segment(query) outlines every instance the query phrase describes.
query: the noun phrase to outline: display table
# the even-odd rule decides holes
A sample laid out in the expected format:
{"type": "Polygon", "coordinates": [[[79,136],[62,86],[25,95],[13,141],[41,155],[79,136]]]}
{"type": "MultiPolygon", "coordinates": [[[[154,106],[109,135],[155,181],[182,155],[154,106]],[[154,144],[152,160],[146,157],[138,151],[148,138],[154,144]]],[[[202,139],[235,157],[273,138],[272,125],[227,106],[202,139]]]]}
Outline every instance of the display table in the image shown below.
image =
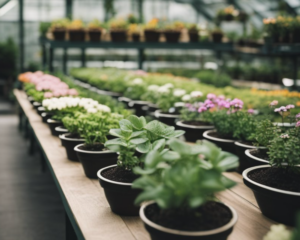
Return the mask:
{"type": "MultiPolygon", "coordinates": [[[[149,240],[150,238],[139,217],[123,217],[112,213],[105,197],[104,192],[97,180],[91,180],[85,176],[81,163],[69,161],[66,156],[65,148],[61,146],[59,138],[51,135],[48,125],[42,122],[41,118],[36,112],[28,100],[24,91],[15,89],[14,94],[20,107],[20,117],[24,117],[28,119],[28,124],[31,128],[35,139],[40,147],[59,192],[66,212],[66,239],[74,240],[76,235],[78,239],[129,240],[133,239],[140,240],[149,240]]],[[[224,175],[239,183],[233,189],[225,191],[217,195],[220,200],[234,208],[238,214],[238,221],[228,240],[259,240],[268,232],[271,225],[276,223],[262,215],[258,207],[251,190],[244,185],[242,180],[242,176],[237,173],[231,172],[224,175]]]]}

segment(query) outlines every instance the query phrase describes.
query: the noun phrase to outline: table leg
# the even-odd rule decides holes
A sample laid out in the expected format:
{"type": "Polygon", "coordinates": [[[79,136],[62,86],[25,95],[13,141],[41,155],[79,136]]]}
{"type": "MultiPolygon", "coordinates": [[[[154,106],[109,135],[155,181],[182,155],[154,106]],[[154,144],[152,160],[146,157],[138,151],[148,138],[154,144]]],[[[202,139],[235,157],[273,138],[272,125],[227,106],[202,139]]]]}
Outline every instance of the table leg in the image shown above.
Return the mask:
{"type": "Polygon", "coordinates": [[[68,213],[65,213],[66,229],[66,240],[77,240],[77,237],[72,225],[67,214],[68,213]]]}
{"type": "Polygon", "coordinates": [[[143,70],[143,66],[144,54],[144,49],[138,49],[138,69],[143,70]]]}
{"type": "Polygon", "coordinates": [[[33,130],[30,125],[29,130],[29,138],[30,142],[29,149],[29,155],[33,155],[35,151],[35,140],[33,130]]]}

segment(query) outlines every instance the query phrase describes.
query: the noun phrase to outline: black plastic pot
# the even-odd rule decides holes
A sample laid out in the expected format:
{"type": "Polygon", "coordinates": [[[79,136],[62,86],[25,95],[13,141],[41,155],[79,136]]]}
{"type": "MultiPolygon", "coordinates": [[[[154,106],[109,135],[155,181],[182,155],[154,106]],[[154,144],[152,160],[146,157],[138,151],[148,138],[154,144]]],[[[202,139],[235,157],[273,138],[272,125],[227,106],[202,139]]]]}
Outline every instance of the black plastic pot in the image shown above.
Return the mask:
{"type": "Polygon", "coordinates": [[[80,144],[84,143],[84,139],[82,138],[69,138],[70,133],[66,133],[59,136],[59,137],[61,140],[61,145],[65,147],[67,155],[67,158],[72,161],[79,161],[78,157],[74,149],[78,144],[80,144]]]}
{"type": "Polygon", "coordinates": [[[135,42],[140,42],[140,34],[132,34],[132,41],[135,42]]]}
{"type": "Polygon", "coordinates": [[[33,104],[32,104],[35,110],[36,109],[37,111],[38,108],[42,106],[43,105],[39,102],[35,102],[37,101],[33,102],[33,104]]]}
{"type": "Polygon", "coordinates": [[[164,33],[166,40],[166,42],[171,43],[175,43],[179,42],[180,37],[181,33],[180,31],[169,31],[164,32],[164,33]]]}
{"type": "Polygon", "coordinates": [[[97,42],[101,41],[101,38],[102,32],[99,28],[99,30],[88,30],[89,41],[90,40],[92,42],[97,42]]]}
{"type": "Polygon", "coordinates": [[[64,41],[66,37],[66,30],[64,29],[58,30],[60,29],[55,29],[51,31],[53,32],[52,33],[54,40],[59,41],[64,41]]]}
{"type": "Polygon", "coordinates": [[[249,159],[246,155],[245,151],[248,149],[256,149],[257,147],[252,145],[244,144],[240,142],[236,141],[235,143],[234,141],[235,149],[235,153],[239,158],[239,163],[238,172],[241,173],[246,169],[253,166],[256,166],[258,164],[254,165],[253,165],[253,161],[249,160],[249,159]]]}
{"type": "Polygon", "coordinates": [[[126,97],[120,97],[119,96],[118,101],[124,103],[127,108],[130,108],[129,103],[134,100],[131,99],[126,97]]]}
{"type": "Polygon", "coordinates": [[[203,133],[208,130],[214,129],[214,126],[205,126],[207,125],[200,126],[192,125],[183,123],[183,121],[179,121],[177,122],[176,123],[176,128],[181,129],[179,130],[184,130],[185,132],[184,136],[186,141],[189,142],[195,142],[198,140],[203,138],[203,133]]]}
{"type": "Polygon", "coordinates": [[[120,93],[108,91],[100,90],[98,88],[97,92],[98,94],[103,95],[110,96],[116,99],[118,99],[121,95],[120,93]]]}
{"type": "Polygon", "coordinates": [[[108,166],[115,164],[116,164],[118,156],[117,153],[110,151],[89,151],[80,149],[79,147],[83,146],[85,144],[78,144],[74,149],[77,154],[79,160],[82,164],[85,174],[88,178],[92,178],[97,179],[97,172],[101,169],[108,166]]]}
{"type": "Polygon", "coordinates": [[[136,189],[132,189],[132,185],[131,183],[127,183],[112,181],[106,178],[101,175],[101,172],[107,169],[116,167],[118,165],[112,165],[107,167],[106,167],[99,170],[97,174],[100,184],[104,190],[107,200],[113,212],[119,215],[128,216],[138,216],[139,214],[139,207],[134,204],[135,199],[139,195],[140,191],[136,189]]]}
{"type": "Polygon", "coordinates": [[[54,132],[55,130],[55,136],[58,136],[62,134],[68,133],[68,130],[64,127],[62,126],[58,126],[57,128],[56,126],[54,132]]]}
{"type": "Polygon", "coordinates": [[[216,43],[221,43],[223,38],[223,33],[212,33],[212,41],[216,43]]]}
{"type": "Polygon", "coordinates": [[[158,31],[154,30],[144,30],[145,41],[148,42],[159,42],[160,34],[162,34],[158,31]]]}
{"type": "Polygon", "coordinates": [[[198,42],[199,40],[199,35],[197,31],[194,32],[190,31],[192,32],[188,32],[189,37],[189,41],[192,42],[198,42]]]}
{"type": "Polygon", "coordinates": [[[41,116],[41,114],[45,112],[47,110],[45,108],[41,106],[42,107],[38,107],[37,109],[37,113],[41,116]]]}
{"type": "Polygon", "coordinates": [[[46,112],[45,112],[41,114],[42,120],[44,123],[47,123],[47,120],[51,118],[53,115],[53,114],[46,112]]]}
{"type": "Polygon", "coordinates": [[[203,138],[214,143],[218,146],[224,151],[226,151],[235,154],[235,146],[234,144],[235,140],[231,139],[224,139],[211,136],[210,137],[210,133],[216,132],[216,130],[208,130],[203,133],[203,138]]]}
{"type": "Polygon", "coordinates": [[[296,214],[300,209],[300,192],[294,192],[282,190],[266,186],[267,185],[260,184],[248,178],[248,174],[252,171],[257,169],[268,168],[271,166],[269,165],[263,165],[261,166],[257,166],[246,169],[243,173],[243,180],[245,184],[253,191],[255,197],[261,211],[264,215],[273,220],[290,226],[295,226],[295,220],[296,214]]]}
{"type": "Polygon", "coordinates": [[[155,204],[152,202],[147,202],[142,205],[140,211],[140,217],[143,222],[146,229],[149,233],[152,240],[190,240],[188,239],[195,240],[226,240],[232,231],[235,224],[236,224],[238,217],[236,211],[231,207],[221,203],[219,203],[230,210],[232,214],[232,218],[230,222],[223,226],[219,228],[207,231],[184,231],[173,229],[167,228],[157,224],[148,219],[145,213],[145,209],[150,205],[155,204]]]}
{"type": "Polygon", "coordinates": [[[134,109],[135,111],[135,115],[140,116],[138,117],[143,116],[147,115],[146,114],[146,113],[143,109],[144,106],[148,106],[149,102],[143,101],[139,101],[133,100],[128,103],[129,107],[134,109]]]}
{"type": "Polygon", "coordinates": [[[155,118],[163,123],[167,124],[165,125],[173,126],[175,127],[176,126],[176,122],[175,121],[181,116],[177,114],[172,114],[162,113],[162,111],[160,110],[156,110],[154,114],[155,118]]]}
{"type": "Polygon", "coordinates": [[[125,42],[127,39],[127,32],[124,30],[121,30],[117,31],[110,31],[111,41],[116,42],[125,42]]]}
{"type": "Polygon", "coordinates": [[[69,41],[76,42],[81,42],[85,41],[85,31],[81,29],[79,30],[69,30],[69,41]]]}
{"type": "Polygon", "coordinates": [[[35,101],[33,97],[30,96],[27,98],[30,103],[33,104],[35,101]]]}
{"type": "Polygon", "coordinates": [[[156,109],[157,110],[159,110],[158,106],[156,104],[150,103],[149,103],[147,107],[147,115],[152,116],[150,117],[154,117],[156,109]]]}
{"type": "Polygon", "coordinates": [[[51,133],[53,136],[56,136],[55,128],[59,126],[62,126],[63,125],[61,121],[54,120],[50,118],[48,120],[47,118],[47,122],[49,126],[51,133]]]}
{"type": "Polygon", "coordinates": [[[247,165],[249,166],[248,168],[256,166],[264,165],[269,164],[269,161],[261,158],[259,158],[253,155],[252,152],[255,149],[249,149],[245,150],[245,157],[246,155],[245,161],[247,161],[247,165]]]}

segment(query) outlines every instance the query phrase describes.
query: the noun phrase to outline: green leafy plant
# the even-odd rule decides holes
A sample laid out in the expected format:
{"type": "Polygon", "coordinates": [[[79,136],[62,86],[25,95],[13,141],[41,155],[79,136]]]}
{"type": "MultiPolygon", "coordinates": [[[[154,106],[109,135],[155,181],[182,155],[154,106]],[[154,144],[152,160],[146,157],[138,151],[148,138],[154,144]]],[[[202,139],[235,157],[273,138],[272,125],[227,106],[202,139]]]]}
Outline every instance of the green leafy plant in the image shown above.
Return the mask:
{"type": "Polygon", "coordinates": [[[75,113],[74,116],[66,116],[62,118],[61,119],[62,122],[64,126],[68,131],[69,132],[73,135],[79,135],[79,126],[80,128],[79,118],[81,117],[81,113],[75,113]]]}
{"type": "Polygon", "coordinates": [[[142,98],[140,97],[145,93],[146,89],[146,85],[144,83],[142,79],[137,78],[130,82],[128,87],[124,93],[124,96],[134,100],[138,100],[142,98]]]}
{"type": "Polygon", "coordinates": [[[144,117],[138,117],[134,115],[130,115],[127,119],[122,119],[119,123],[120,129],[111,129],[109,133],[113,136],[117,137],[116,139],[108,140],[105,144],[105,146],[114,151],[119,152],[118,163],[117,161],[118,167],[130,170],[137,166],[141,165],[143,157],[137,157],[137,152],[140,154],[144,154],[154,149],[164,149],[166,140],[171,138],[178,137],[184,134],[184,131],[174,130],[174,127],[170,127],[158,121],[154,120],[148,123],[144,117]]]}
{"type": "Polygon", "coordinates": [[[40,22],[39,28],[39,32],[41,37],[46,37],[47,32],[51,25],[51,22],[40,22]]]}
{"type": "Polygon", "coordinates": [[[280,134],[282,130],[276,126],[268,119],[263,119],[265,120],[259,121],[257,123],[256,129],[254,133],[255,139],[257,146],[260,146],[268,148],[272,139],[274,139],[274,137],[280,134]]]}
{"type": "Polygon", "coordinates": [[[222,175],[222,172],[236,167],[238,158],[236,156],[226,152],[222,152],[218,147],[208,141],[204,141],[199,145],[190,145],[179,140],[175,139],[170,139],[167,143],[171,151],[166,150],[164,151],[154,150],[148,153],[145,159],[144,168],[136,167],[133,172],[142,176],[133,183],[134,188],[142,189],[143,192],[139,195],[135,202],[138,204],[144,201],[154,200],[163,211],[169,209],[176,209],[179,211],[187,212],[202,205],[211,200],[215,200],[214,194],[232,187],[236,184],[222,175]]]}
{"type": "Polygon", "coordinates": [[[237,112],[236,114],[238,115],[236,121],[234,125],[233,138],[245,141],[247,141],[251,142],[255,140],[255,135],[253,134],[256,130],[257,122],[253,115],[246,112],[237,112]]]}
{"type": "Polygon", "coordinates": [[[237,120],[237,114],[233,113],[234,114],[229,114],[228,115],[227,110],[219,110],[221,111],[217,111],[213,112],[212,117],[212,123],[217,131],[217,133],[221,136],[225,138],[233,138],[233,136],[235,129],[235,124],[237,120]]]}
{"type": "Polygon", "coordinates": [[[123,116],[118,114],[114,114],[102,112],[93,113],[89,114],[81,115],[77,122],[79,126],[78,131],[85,140],[84,147],[89,150],[101,150],[104,148],[104,144],[107,140],[107,136],[110,130],[119,126],[119,121],[123,116]]]}
{"type": "Polygon", "coordinates": [[[28,95],[32,97],[33,97],[34,101],[38,102],[42,102],[44,98],[44,92],[38,91],[36,90],[34,85],[33,84],[34,88],[33,89],[30,85],[29,87],[27,83],[26,85],[28,86],[27,91],[25,88],[25,90],[27,94],[28,95]]]}

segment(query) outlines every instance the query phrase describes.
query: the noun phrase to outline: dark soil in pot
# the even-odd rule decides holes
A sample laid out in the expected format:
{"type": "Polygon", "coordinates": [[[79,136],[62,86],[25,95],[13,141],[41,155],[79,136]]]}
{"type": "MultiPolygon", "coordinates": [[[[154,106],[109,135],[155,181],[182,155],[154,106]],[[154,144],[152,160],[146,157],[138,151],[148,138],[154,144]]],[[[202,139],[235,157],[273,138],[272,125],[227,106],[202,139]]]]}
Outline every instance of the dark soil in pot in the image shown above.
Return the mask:
{"type": "Polygon", "coordinates": [[[101,41],[101,37],[102,33],[101,30],[89,30],[88,32],[89,40],[92,42],[97,42],[101,41]]]}
{"type": "Polygon", "coordinates": [[[206,122],[194,121],[178,121],[176,124],[176,128],[180,129],[185,131],[184,137],[187,142],[196,142],[197,140],[201,140],[203,137],[203,133],[208,130],[213,128],[215,127],[206,122]]]}
{"type": "Polygon", "coordinates": [[[212,41],[216,43],[221,43],[222,42],[223,34],[221,33],[212,33],[212,41]]]}
{"type": "Polygon", "coordinates": [[[83,30],[69,30],[69,41],[76,42],[81,42],[85,41],[85,31],[83,30]]]}
{"type": "Polygon", "coordinates": [[[265,149],[254,149],[250,151],[251,155],[255,156],[255,157],[263,159],[269,161],[269,158],[267,152],[269,150],[265,149]]]}
{"type": "Polygon", "coordinates": [[[66,30],[64,29],[58,30],[60,29],[55,29],[51,31],[53,32],[52,33],[54,40],[60,41],[64,41],[66,37],[66,30]]]}
{"type": "Polygon", "coordinates": [[[235,147],[234,142],[235,140],[230,137],[226,136],[221,136],[215,131],[211,131],[211,130],[203,133],[203,138],[214,143],[218,146],[224,151],[226,151],[235,154],[235,147]]]}
{"type": "MultiPolygon", "coordinates": [[[[287,225],[294,226],[295,222],[296,212],[300,210],[300,173],[295,173],[290,169],[288,170],[281,168],[270,167],[270,165],[263,165],[246,169],[243,173],[243,178],[244,182],[253,192],[260,209],[264,215],[273,220],[287,225]]],[[[297,170],[299,171],[299,167],[297,170]]]]}
{"type": "Polygon", "coordinates": [[[249,178],[254,181],[267,186],[271,187],[288,191],[299,192],[300,192],[300,174],[289,169],[278,168],[272,167],[273,168],[259,169],[250,172],[248,175],[249,178]]]}
{"type": "Polygon", "coordinates": [[[84,143],[84,139],[82,138],[77,134],[68,133],[66,134],[60,135],[59,137],[61,140],[61,145],[65,147],[67,155],[67,158],[72,161],[79,161],[78,157],[74,149],[78,144],[84,143]]]}
{"type": "Polygon", "coordinates": [[[110,32],[111,40],[111,41],[116,42],[125,42],[127,39],[127,33],[124,29],[124,31],[120,30],[121,31],[112,31],[110,32]]]}
{"type": "Polygon", "coordinates": [[[139,207],[134,204],[134,201],[141,191],[136,189],[132,189],[131,186],[133,181],[139,177],[130,171],[116,167],[116,165],[113,165],[106,168],[102,168],[97,174],[101,185],[104,189],[105,194],[109,204],[113,212],[120,215],[129,216],[138,216],[139,212],[139,207]]]}
{"type": "Polygon", "coordinates": [[[189,37],[189,41],[192,42],[198,42],[199,41],[199,37],[198,32],[190,32],[188,33],[189,37]]]}
{"type": "Polygon", "coordinates": [[[154,30],[146,30],[144,31],[145,41],[148,42],[159,42],[160,34],[162,34],[158,31],[154,30]]]}
{"type": "Polygon", "coordinates": [[[47,123],[47,120],[51,118],[53,115],[53,114],[46,112],[45,112],[41,114],[42,120],[44,123],[47,123]]]}
{"type": "Polygon", "coordinates": [[[57,121],[50,118],[46,120],[48,121],[47,122],[49,126],[51,133],[53,136],[56,136],[55,128],[59,126],[62,126],[62,122],[61,121],[57,121]]]}
{"type": "Polygon", "coordinates": [[[179,42],[180,37],[181,33],[180,31],[168,31],[164,32],[164,33],[166,40],[166,42],[171,43],[175,43],[179,42]]]}
{"type": "Polygon", "coordinates": [[[100,144],[88,147],[83,144],[82,144],[75,146],[75,150],[77,154],[79,160],[82,164],[85,174],[87,177],[97,179],[97,173],[100,169],[111,165],[116,164],[118,156],[117,153],[109,151],[103,147],[104,146],[100,144]]]}
{"type": "Polygon", "coordinates": [[[237,215],[228,207],[222,203],[214,202],[208,202],[202,206],[189,211],[184,211],[180,209],[173,209],[161,210],[156,203],[150,203],[142,207],[140,215],[147,230],[150,234],[152,240],[184,240],[188,239],[199,240],[226,240],[228,236],[232,231],[237,219],[237,215]],[[205,233],[206,231],[210,231],[210,233],[205,233]],[[220,228],[224,228],[221,231],[220,228]]]}
{"type": "Polygon", "coordinates": [[[140,34],[132,34],[132,41],[135,42],[140,42],[140,34]]]}

